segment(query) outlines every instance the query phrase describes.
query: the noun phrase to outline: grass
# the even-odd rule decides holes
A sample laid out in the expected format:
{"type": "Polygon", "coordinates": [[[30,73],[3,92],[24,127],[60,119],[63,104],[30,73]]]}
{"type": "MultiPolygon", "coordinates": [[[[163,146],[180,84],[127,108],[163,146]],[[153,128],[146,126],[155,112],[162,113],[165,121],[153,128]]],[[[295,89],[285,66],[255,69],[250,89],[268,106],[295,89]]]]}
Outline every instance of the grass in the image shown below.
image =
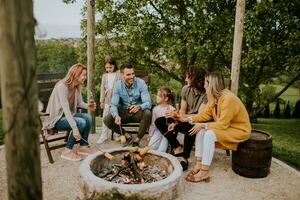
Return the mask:
{"type": "Polygon", "coordinates": [[[257,129],[265,131],[271,134],[273,139],[273,156],[300,170],[300,167],[300,119],[271,119],[259,118],[257,123],[253,123],[252,126],[253,129],[257,129]]]}
{"type": "MultiPolygon", "coordinates": [[[[287,102],[288,101],[290,102],[290,106],[292,109],[291,108],[292,112],[294,108],[296,103],[299,98],[299,90],[298,88],[290,87],[278,98],[280,98],[287,102]]],[[[276,89],[275,93],[276,92],[277,93],[281,90],[282,90],[284,86],[280,85],[273,84],[275,85],[273,85],[276,89]]],[[[274,102],[270,104],[270,110],[271,114],[273,114],[276,104],[276,102],[274,102]]],[[[281,104],[280,106],[282,114],[284,111],[285,107],[281,104]]],[[[265,85],[262,84],[260,88],[263,88],[265,85]]]]}

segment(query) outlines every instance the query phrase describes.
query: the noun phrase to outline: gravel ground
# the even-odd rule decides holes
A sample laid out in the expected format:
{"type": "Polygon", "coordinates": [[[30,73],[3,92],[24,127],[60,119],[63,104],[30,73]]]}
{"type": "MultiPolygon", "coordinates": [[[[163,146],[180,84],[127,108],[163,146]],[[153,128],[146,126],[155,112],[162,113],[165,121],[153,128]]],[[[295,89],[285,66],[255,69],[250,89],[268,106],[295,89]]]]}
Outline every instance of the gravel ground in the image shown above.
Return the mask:
{"type": "MultiPolygon", "coordinates": [[[[277,199],[289,199],[293,200],[300,199],[300,172],[275,159],[272,160],[270,173],[266,178],[258,179],[251,179],[242,177],[234,173],[231,169],[231,161],[230,157],[226,156],[225,151],[221,151],[217,150],[210,171],[211,179],[211,183],[189,183],[184,181],[184,191],[178,199],[193,200],[206,199],[223,200],[232,199],[242,200],[277,199]]],[[[44,199],[48,200],[52,199],[59,200],[74,199],[82,196],[81,190],[79,184],[79,166],[81,162],[72,162],[60,159],[60,154],[62,149],[52,151],[53,156],[55,161],[53,165],[49,163],[44,147],[41,145],[42,178],[44,199]]],[[[0,200],[7,200],[6,168],[5,161],[5,151],[3,145],[0,149],[0,200]]],[[[118,143],[111,141],[98,147],[103,148],[113,148],[118,147],[118,143]]],[[[90,143],[93,145],[100,134],[92,134],[89,139],[90,143]]],[[[193,164],[194,156],[190,160],[193,164]]],[[[145,141],[142,142],[145,146],[145,141]]]]}

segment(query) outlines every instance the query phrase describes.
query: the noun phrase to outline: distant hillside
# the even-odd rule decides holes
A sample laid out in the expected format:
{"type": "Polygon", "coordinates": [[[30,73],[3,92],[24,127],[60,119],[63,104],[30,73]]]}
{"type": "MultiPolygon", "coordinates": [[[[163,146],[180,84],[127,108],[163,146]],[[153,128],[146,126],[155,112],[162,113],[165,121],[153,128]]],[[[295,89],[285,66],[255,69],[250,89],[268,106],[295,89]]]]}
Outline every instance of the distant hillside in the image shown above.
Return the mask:
{"type": "Polygon", "coordinates": [[[36,30],[35,38],[38,40],[52,39],[71,38],[80,38],[81,33],[80,28],[80,26],[72,25],[62,25],[44,24],[40,24],[36,27],[35,32],[36,30]]]}

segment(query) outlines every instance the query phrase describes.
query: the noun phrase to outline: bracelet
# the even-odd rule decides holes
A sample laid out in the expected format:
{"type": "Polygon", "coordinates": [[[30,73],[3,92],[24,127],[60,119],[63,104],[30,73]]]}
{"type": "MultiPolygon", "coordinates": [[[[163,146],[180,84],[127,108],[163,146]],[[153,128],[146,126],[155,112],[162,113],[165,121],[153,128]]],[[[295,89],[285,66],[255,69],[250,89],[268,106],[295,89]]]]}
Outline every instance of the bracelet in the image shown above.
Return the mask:
{"type": "Polygon", "coordinates": [[[208,130],[208,123],[204,123],[204,129],[207,130],[208,130]]]}
{"type": "Polygon", "coordinates": [[[192,116],[188,117],[188,123],[192,124],[193,122],[192,116]]]}

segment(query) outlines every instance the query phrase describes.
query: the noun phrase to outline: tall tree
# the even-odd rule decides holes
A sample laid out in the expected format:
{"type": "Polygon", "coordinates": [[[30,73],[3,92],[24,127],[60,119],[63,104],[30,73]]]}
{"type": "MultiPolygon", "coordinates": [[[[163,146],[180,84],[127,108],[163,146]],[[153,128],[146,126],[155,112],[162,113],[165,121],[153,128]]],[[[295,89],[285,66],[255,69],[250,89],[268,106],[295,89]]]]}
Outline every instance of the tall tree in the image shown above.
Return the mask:
{"type": "MultiPolygon", "coordinates": [[[[210,71],[220,70],[228,79],[230,76],[231,60],[233,40],[234,20],[236,5],[236,0],[221,1],[217,0],[133,0],[96,0],[96,11],[99,17],[96,26],[96,35],[100,38],[97,42],[96,64],[103,59],[103,54],[111,54],[119,61],[130,62],[139,67],[183,83],[186,69],[189,65],[196,65],[205,68],[210,71]]],[[[300,25],[299,21],[300,1],[296,0],[279,0],[267,1],[247,0],[246,5],[244,28],[243,47],[240,72],[239,93],[246,105],[249,112],[252,112],[253,101],[257,99],[261,93],[259,84],[269,84],[273,78],[286,73],[294,73],[300,70],[300,25]]],[[[71,2],[73,0],[63,0],[71,2]]]]}
{"type": "Polygon", "coordinates": [[[256,3],[246,12],[245,27],[242,59],[241,80],[240,89],[247,108],[249,112],[252,112],[252,106],[254,101],[257,100],[261,93],[259,86],[262,84],[267,84],[272,83],[272,79],[283,74],[298,74],[300,70],[300,25],[299,20],[300,6],[300,2],[295,0],[286,1],[282,0],[262,1],[262,3],[256,3]]]}
{"type": "Polygon", "coordinates": [[[3,113],[3,130],[5,134],[5,144],[7,171],[8,193],[9,199],[24,199],[22,200],[42,199],[42,192],[39,141],[39,124],[37,106],[36,65],[35,60],[35,52],[34,31],[35,21],[33,17],[33,4],[32,0],[25,0],[21,1],[13,0],[9,1],[5,0],[0,0],[0,57],[1,79],[1,89],[3,113]]]}
{"type": "MultiPolygon", "coordinates": [[[[138,66],[143,67],[153,72],[166,74],[177,81],[183,82],[186,69],[188,65],[193,64],[204,67],[211,72],[215,70],[222,71],[228,78],[230,73],[233,38],[234,17],[236,1],[198,0],[199,1],[187,0],[172,1],[168,0],[145,0],[139,1],[97,0],[97,11],[101,17],[97,24],[96,33],[105,41],[99,41],[98,45],[99,53],[113,53],[119,60],[129,60],[138,66]]],[[[299,71],[300,49],[300,28],[299,17],[300,3],[296,0],[286,1],[282,0],[257,2],[256,0],[248,0],[246,5],[244,39],[240,75],[240,95],[246,104],[248,111],[252,113],[252,106],[254,101],[261,93],[258,85],[272,82],[273,78],[285,73],[293,73],[299,71]]]]}

